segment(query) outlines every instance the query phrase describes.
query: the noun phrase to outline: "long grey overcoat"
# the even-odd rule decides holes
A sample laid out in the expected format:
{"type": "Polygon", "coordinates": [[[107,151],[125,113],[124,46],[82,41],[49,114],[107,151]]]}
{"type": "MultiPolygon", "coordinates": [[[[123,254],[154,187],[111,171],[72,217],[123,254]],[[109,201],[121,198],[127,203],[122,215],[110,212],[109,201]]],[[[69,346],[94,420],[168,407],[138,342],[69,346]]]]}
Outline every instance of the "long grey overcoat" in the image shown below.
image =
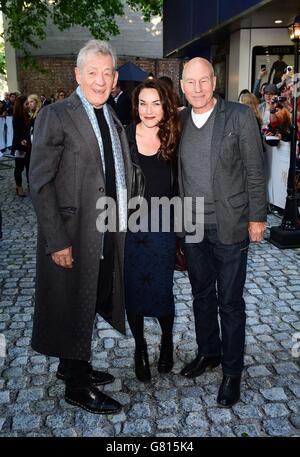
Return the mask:
{"type": "MultiPolygon", "coordinates": [[[[36,351],[47,355],[72,359],[89,360],[90,356],[92,334],[96,310],[100,257],[103,234],[97,230],[96,220],[100,213],[96,208],[96,203],[100,196],[105,196],[105,176],[103,171],[98,143],[89,119],[77,94],[75,92],[64,101],[50,105],[42,109],[36,121],[31,158],[30,173],[30,190],[38,221],[37,268],[36,283],[36,297],[33,328],[32,346],[36,351]],[[56,265],[52,260],[50,254],[68,247],[72,245],[74,262],[72,269],[66,269],[56,265]]],[[[125,333],[125,316],[123,272],[125,233],[116,233],[115,238],[115,269],[113,291],[113,307],[110,323],[120,332],[125,333]]],[[[132,177],[132,167],[125,131],[111,109],[112,114],[121,142],[125,167],[127,188],[129,197],[132,177]]]]}

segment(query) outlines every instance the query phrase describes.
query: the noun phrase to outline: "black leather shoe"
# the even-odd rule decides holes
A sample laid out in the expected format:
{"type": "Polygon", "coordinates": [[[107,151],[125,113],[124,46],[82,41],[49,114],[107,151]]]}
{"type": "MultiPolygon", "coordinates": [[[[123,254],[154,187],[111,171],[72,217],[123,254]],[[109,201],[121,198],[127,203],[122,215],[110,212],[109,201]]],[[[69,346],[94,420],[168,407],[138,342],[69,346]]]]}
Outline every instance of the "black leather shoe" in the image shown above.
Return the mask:
{"type": "Polygon", "coordinates": [[[172,370],[174,362],[173,361],[173,343],[171,339],[171,341],[167,341],[162,338],[161,343],[160,356],[158,362],[158,369],[159,373],[164,374],[168,373],[172,370]]]}
{"type": "MultiPolygon", "coordinates": [[[[96,386],[108,384],[114,382],[115,379],[113,375],[104,372],[98,371],[91,369],[89,376],[90,378],[91,383],[96,386]]],[[[56,374],[56,377],[61,380],[65,381],[65,375],[59,368],[56,374]]]]}
{"type": "Polygon", "coordinates": [[[142,382],[146,382],[151,380],[151,374],[150,370],[149,363],[147,348],[147,344],[145,340],[144,341],[144,345],[140,347],[137,346],[135,350],[135,354],[134,358],[135,362],[135,373],[138,380],[142,382]]]}
{"type": "Polygon", "coordinates": [[[220,388],[218,393],[217,402],[219,406],[225,408],[229,408],[239,401],[240,397],[240,386],[241,376],[232,376],[224,375],[220,388]]]}
{"type": "Polygon", "coordinates": [[[80,387],[74,387],[66,386],[65,395],[65,401],[70,404],[81,408],[91,413],[98,414],[116,414],[120,412],[123,406],[120,403],[101,392],[93,385],[88,386],[80,387]]]}
{"type": "Polygon", "coordinates": [[[221,356],[213,356],[213,357],[198,355],[194,360],[181,370],[181,375],[182,375],[189,378],[193,378],[199,376],[204,373],[207,368],[211,369],[217,367],[221,362],[221,356]]]}

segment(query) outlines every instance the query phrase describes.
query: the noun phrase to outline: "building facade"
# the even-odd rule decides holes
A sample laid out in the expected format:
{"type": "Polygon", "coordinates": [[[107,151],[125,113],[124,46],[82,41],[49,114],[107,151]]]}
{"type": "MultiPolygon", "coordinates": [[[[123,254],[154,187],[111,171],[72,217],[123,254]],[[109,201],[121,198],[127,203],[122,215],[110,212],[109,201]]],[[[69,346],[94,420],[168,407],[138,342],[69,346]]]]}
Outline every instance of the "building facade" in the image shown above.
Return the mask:
{"type": "MultiPolygon", "coordinates": [[[[72,92],[76,86],[74,71],[78,50],[92,37],[87,29],[79,27],[74,27],[61,33],[53,24],[47,24],[47,38],[40,43],[37,49],[33,48],[29,50],[39,66],[45,70],[45,74],[33,69],[24,69],[22,56],[11,47],[9,43],[6,43],[6,55],[9,91],[18,90],[23,93],[42,93],[49,97],[59,89],[64,89],[68,93],[72,92]]],[[[152,73],[156,76],[168,75],[174,79],[178,87],[180,61],[176,58],[169,60],[163,59],[163,45],[161,17],[154,17],[151,22],[145,23],[140,13],[132,11],[125,5],[125,15],[117,20],[120,34],[109,41],[117,52],[119,65],[126,62],[131,61],[146,71],[152,73]]]]}
{"type": "Polygon", "coordinates": [[[218,92],[227,99],[235,101],[242,89],[251,90],[261,65],[266,65],[268,72],[267,80],[273,83],[274,71],[271,75],[272,68],[280,58],[288,65],[293,65],[293,46],[289,38],[287,26],[300,11],[299,0],[266,0],[262,1],[254,0],[210,0],[210,2],[204,2],[197,0],[165,0],[163,13],[164,21],[164,56],[170,58],[176,57],[186,59],[196,56],[202,56],[212,61],[218,80],[218,92]]]}

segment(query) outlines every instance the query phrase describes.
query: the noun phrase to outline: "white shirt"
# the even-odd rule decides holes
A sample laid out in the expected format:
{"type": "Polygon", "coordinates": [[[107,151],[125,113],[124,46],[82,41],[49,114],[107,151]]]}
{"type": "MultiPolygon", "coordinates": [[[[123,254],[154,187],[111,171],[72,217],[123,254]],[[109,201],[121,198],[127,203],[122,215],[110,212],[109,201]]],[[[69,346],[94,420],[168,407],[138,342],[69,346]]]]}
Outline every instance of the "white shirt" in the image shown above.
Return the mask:
{"type": "Polygon", "coordinates": [[[204,113],[200,114],[195,113],[192,109],[191,113],[192,115],[192,119],[197,128],[201,128],[206,122],[213,111],[214,110],[214,106],[212,109],[204,113]]]}

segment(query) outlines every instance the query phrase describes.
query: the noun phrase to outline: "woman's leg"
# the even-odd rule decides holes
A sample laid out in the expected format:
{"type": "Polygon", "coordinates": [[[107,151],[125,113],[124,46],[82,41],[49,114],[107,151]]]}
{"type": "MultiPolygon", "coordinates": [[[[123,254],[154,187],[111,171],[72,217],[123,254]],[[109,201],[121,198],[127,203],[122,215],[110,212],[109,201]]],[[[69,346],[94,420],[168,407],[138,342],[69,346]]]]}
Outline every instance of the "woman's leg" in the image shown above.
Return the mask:
{"type": "Polygon", "coordinates": [[[161,373],[166,373],[170,372],[173,366],[173,331],[174,317],[174,313],[157,318],[161,327],[162,332],[161,345],[160,355],[158,363],[158,371],[161,373]]]}
{"type": "Polygon", "coordinates": [[[14,174],[16,185],[16,191],[17,195],[23,197],[25,196],[22,186],[22,173],[24,169],[25,165],[25,159],[21,158],[17,158],[16,160],[15,158],[15,167],[14,174]]]}
{"type": "Polygon", "coordinates": [[[21,187],[22,185],[22,173],[24,169],[25,163],[25,159],[21,158],[17,158],[16,160],[15,158],[15,168],[14,172],[15,182],[17,187],[21,187]]]}
{"type": "Polygon", "coordinates": [[[151,380],[151,375],[148,356],[147,348],[147,344],[144,338],[144,317],[127,311],[127,319],[132,333],[135,341],[135,354],[134,358],[135,362],[135,370],[136,376],[141,382],[145,382],[151,380]]]}
{"type": "Polygon", "coordinates": [[[143,347],[145,343],[144,336],[144,317],[140,315],[137,315],[131,312],[127,312],[127,317],[128,323],[135,341],[136,347],[143,347]]]}

